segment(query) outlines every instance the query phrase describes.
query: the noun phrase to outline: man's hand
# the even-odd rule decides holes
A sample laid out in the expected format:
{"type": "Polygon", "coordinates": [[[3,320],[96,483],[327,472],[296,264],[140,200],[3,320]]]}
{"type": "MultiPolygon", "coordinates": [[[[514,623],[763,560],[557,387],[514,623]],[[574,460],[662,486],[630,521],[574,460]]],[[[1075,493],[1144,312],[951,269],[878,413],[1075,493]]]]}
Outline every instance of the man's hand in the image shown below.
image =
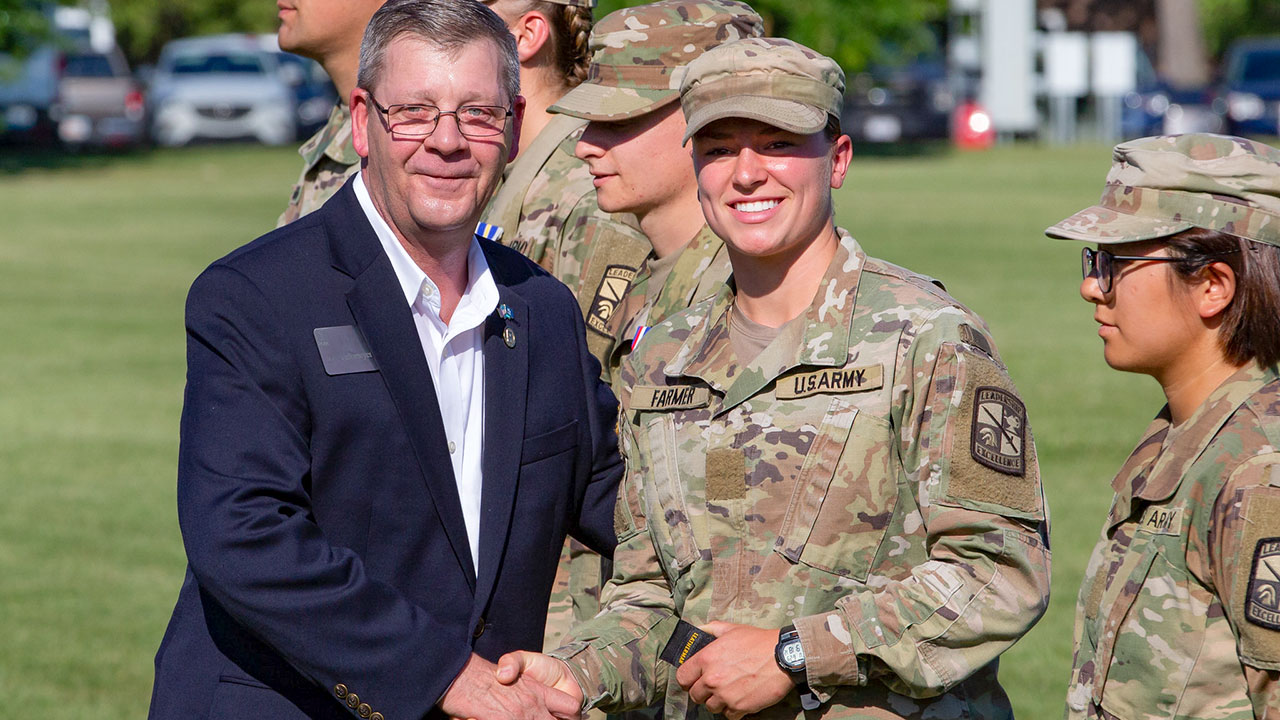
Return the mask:
{"type": "Polygon", "coordinates": [[[694,702],[705,705],[711,712],[724,715],[730,720],[739,720],[746,715],[758,712],[779,702],[795,689],[794,681],[777,666],[774,653],[780,631],[720,622],[711,622],[701,627],[718,638],[686,661],[677,671],[676,678],[681,687],[688,691],[694,702]]]}
{"type": "Polygon", "coordinates": [[[499,659],[496,674],[498,681],[505,685],[510,685],[523,678],[551,688],[576,700],[579,709],[585,697],[582,689],[564,662],[543,654],[523,651],[517,651],[504,655],[499,659]]]}
{"type": "Polygon", "coordinates": [[[497,678],[497,666],[473,654],[468,662],[439,703],[440,708],[451,717],[479,720],[504,720],[508,718],[519,720],[579,720],[581,701],[563,693],[537,682],[532,678],[518,678],[508,683],[498,683],[497,678]]]}

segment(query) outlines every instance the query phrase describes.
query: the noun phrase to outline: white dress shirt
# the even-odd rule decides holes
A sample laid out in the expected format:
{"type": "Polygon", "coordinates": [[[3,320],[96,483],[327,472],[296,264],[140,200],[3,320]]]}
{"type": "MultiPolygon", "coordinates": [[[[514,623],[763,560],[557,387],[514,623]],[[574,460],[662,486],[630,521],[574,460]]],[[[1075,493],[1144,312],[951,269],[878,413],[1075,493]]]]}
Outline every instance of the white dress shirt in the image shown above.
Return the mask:
{"type": "Polygon", "coordinates": [[[467,285],[448,323],[440,318],[440,293],[438,287],[413,260],[373,205],[361,173],[357,173],[353,186],[358,200],[390,260],[412,312],[421,345],[429,367],[442,417],[474,566],[478,573],[484,418],[484,377],[483,326],[486,318],[496,310],[499,298],[498,290],[478,242],[474,237],[469,248],[467,285]]]}

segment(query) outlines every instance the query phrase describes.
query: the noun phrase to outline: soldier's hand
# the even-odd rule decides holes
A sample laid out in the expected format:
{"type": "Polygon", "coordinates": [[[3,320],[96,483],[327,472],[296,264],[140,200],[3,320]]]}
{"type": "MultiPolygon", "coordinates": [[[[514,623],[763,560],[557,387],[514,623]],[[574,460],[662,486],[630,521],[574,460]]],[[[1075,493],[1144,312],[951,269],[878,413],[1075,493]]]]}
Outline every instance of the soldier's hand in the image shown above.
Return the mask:
{"type": "Polygon", "coordinates": [[[496,676],[499,682],[505,685],[510,685],[523,678],[563,693],[575,700],[580,709],[584,698],[583,691],[564,662],[544,654],[524,651],[516,651],[502,656],[497,663],[496,676]]]}
{"type": "Polygon", "coordinates": [[[711,712],[725,715],[730,720],[736,720],[774,705],[795,689],[794,683],[777,665],[774,654],[780,631],[720,622],[710,622],[701,626],[708,632],[717,636],[716,640],[686,661],[677,671],[676,678],[681,687],[687,690],[694,701],[707,707],[711,712]]]}

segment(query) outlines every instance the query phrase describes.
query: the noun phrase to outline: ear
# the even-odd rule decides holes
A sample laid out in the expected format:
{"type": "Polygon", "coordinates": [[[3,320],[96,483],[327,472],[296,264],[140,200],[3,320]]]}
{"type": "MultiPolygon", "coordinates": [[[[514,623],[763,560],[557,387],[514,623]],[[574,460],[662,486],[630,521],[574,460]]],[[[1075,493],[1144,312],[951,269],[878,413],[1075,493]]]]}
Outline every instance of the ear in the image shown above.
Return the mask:
{"type": "Polygon", "coordinates": [[[1230,304],[1236,293],[1236,278],[1233,270],[1227,263],[1219,261],[1210,264],[1202,270],[1199,282],[1192,287],[1200,318],[1207,320],[1214,318],[1222,314],[1230,304]]]}
{"type": "Polygon", "coordinates": [[[521,64],[527,63],[538,54],[549,41],[551,30],[550,20],[540,11],[534,10],[523,14],[509,29],[515,38],[518,52],[518,57],[521,64]]]}
{"type": "Polygon", "coordinates": [[[367,159],[369,154],[368,129],[371,109],[368,92],[356,86],[352,92],[349,104],[352,124],[352,137],[353,145],[358,155],[363,159],[367,159]]]}
{"type": "Polygon", "coordinates": [[[852,156],[852,142],[848,135],[843,134],[834,142],[831,183],[831,189],[838,189],[843,185],[852,156]]]}
{"type": "Polygon", "coordinates": [[[509,163],[515,160],[519,152],[522,123],[526,106],[526,102],[524,96],[516,96],[512,104],[513,118],[512,116],[511,127],[512,134],[507,161],[509,163]]]}

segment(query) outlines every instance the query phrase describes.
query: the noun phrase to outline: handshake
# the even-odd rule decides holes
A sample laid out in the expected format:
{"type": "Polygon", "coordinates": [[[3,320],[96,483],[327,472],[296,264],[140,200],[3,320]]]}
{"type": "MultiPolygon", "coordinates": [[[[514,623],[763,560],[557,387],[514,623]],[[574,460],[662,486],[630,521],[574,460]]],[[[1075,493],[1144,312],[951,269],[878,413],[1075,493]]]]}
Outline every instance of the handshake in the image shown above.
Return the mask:
{"type": "Polygon", "coordinates": [[[439,702],[440,708],[451,717],[479,720],[552,720],[577,720],[581,715],[584,693],[563,661],[542,654],[520,651],[504,655],[496,666],[474,654],[439,702]]]}
{"type": "MultiPolygon", "coordinates": [[[[439,703],[441,709],[451,717],[490,720],[513,718],[519,720],[577,720],[582,715],[585,693],[565,662],[540,653],[518,651],[502,656],[496,665],[473,655],[439,703]]],[[[691,657],[687,652],[677,665],[676,680],[694,702],[705,706],[710,712],[724,715],[730,720],[736,720],[774,705],[796,689],[793,680],[777,666],[774,656],[779,631],[712,621],[704,629],[716,638],[691,657]]]]}

